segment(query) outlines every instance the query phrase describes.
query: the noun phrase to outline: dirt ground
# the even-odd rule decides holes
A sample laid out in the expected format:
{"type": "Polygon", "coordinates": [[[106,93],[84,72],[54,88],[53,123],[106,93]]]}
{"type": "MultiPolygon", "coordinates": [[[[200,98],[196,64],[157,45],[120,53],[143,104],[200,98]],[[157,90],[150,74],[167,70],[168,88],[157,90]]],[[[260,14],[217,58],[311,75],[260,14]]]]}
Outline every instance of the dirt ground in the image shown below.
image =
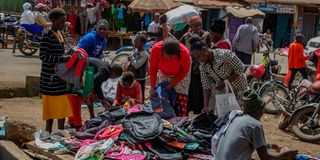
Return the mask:
{"type": "MultiPolygon", "coordinates": [[[[45,122],[41,120],[41,100],[37,97],[32,98],[22,98],[4,99],[0,99],[0,115],[8,115],[10,120],[19,120],[32,125],[39,129],[44,129],[45,122]]],[[[320,145],[316,144],[306,143],[299,140],[299,139],[289,132],[283,132],[277,128],[278,119],[273,115],[268,115],[266,114],[263,118],[263,123],[266,136],[267,142],[277,144],[283,147],[288,147],[294,149],[298,149],[302,153],[303,153],[315,156],[320,156],[320,145]]],[[[89,116],[86,108],[82,109],[83,120],[88,120],[89,116]]],[[[102,110],[102,108],[95,108],[95,111],[98,112],[102,110]]],[[[56,128],[56,124],[54,127],[56,128]]]]}

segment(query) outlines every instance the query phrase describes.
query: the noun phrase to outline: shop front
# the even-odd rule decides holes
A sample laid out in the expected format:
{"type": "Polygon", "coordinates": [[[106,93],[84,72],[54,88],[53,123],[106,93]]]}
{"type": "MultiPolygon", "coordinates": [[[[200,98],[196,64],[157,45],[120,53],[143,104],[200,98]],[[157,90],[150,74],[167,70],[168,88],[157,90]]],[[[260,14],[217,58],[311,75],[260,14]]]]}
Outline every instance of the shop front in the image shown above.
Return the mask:
{"type": "Polygon", "coordinates": [[[305,37],[305,43],[310,39],[316,36],[319,36],[318,32],[319,28],[318,26],[319,20],[319,7],[314,7],[300,6],[298,7],[299,11],[298,20],[301,21],[299,33],[302,33],[305,37]]]}
{"type": "Polygon", "coordinates": [[[295,5],[282,4],[268,3],[269,4],[263,3],[260,3],[256,4],[252,4],[251,6],[252,8],[256,8],[260,10],[266,14],[263,25],[262,33],[264,33],[268,30],[272,31],[271,32],[275,47],[277,48],[281,47],[282,48],[288,46],[293,39],[294,33],[294,14],[296,13],[297,9],[295,5]]]}

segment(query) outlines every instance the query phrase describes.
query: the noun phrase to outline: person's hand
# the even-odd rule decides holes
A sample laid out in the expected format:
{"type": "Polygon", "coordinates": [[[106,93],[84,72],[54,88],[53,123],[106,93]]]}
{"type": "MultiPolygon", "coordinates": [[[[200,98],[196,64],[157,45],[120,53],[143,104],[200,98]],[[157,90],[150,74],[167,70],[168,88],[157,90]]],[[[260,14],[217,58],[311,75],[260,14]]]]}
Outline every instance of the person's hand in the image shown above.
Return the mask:
{"type": "Polygon", "coordinates": [[[293,150],[289,149],[286,147],[287,148],[283,148],[281,151],[284,155],[286,158],[285,159],[287,160],[291,160],[296,158],[294,157],[298,154],[298,150],[293,150]]]}
{"type": "Polygon", "coordinates": [[[216,84],[216,89],[219,91],[223,91],[225,87],[225,85],[224,81],[221,81],[216,84]]]}
{"type": "Polygon", "coordinates": [[[149,96],[150,98],[154,98],[155,96],[155,90],[153,89],[152,88],[149,92],[149,96]]]}
{"type": "Polygon", "coordinates": [[[164,89],[167,91],[169,91],[173,89],[173,84],[171,83],[164,89]]]}
{"type": "Polygon", "coordinates": [[[103,106],[105,109],[109,109],[111,107],[110,103],[106,102],[108,101],[103,101],[103,106]]]}
{"type": "Polygon", "coordinates": [[[278,153],[282,152],[281,151],[281,147],[277,145],[273,144],[272,146],[272,150],[273,149],[278,153]]]}
{"type": "Polygon", "coordinates": [[[63,55],[61,58],[61,62],[68,62],[70,60],[71,56],[72,55],[63,55]]]}
{"type": "Polygon", "coordinates": [[[208,113],[209,111],[208,107],[204,107],[202,110],[203,113],[208,113]]]}

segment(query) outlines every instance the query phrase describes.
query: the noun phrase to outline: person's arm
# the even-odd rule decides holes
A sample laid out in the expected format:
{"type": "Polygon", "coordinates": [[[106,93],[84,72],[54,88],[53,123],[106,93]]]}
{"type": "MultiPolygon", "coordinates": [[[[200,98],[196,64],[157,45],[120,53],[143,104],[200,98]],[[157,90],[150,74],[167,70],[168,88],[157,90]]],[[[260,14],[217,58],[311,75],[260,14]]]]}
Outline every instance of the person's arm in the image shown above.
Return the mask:
{"type": "Polygon", "coordinates": [[[208,35],[206,39],[206,43],[209,48],[213,47],[212,46],[212,43],[210,37],[210,35],[208,35]]]}
{"type": "Polygon", "coordinates": [[[50,50],[51,50],[50,45],[51,45],[51,41],[49,37],[45,36],[41,39],[40,46],[40,57],[41,61],[48,63],[55,63],[64,62],[66,58],[65,56],[61,55],[55,55],[49,54],[50,50]]]}
{"type": "Polygon", "coordinates": [[[141,86],[137,81],[134,83],[137,83],[137,85],[135,85],[136,98],[141,104],[142,102],[142,93],[141,86]]]}
{"type": "Polygon", "coordinates": [[[150,66],[149,70],[150,78],[150,85],[152,91],[154,89],[156,85],[156,81],[158,69],[158,65],[162,50],[161,52],[161,47],[160,45],[158,46],[153,47],[151,52],[150,59],[150,66]]]}
{"type": "Polygon", "coordinates": [[[240,59],[232,52],[230,51],[231,56],[227,57],[226,59],[226,63],[230,65],[228,66],[231,66],[234,72],[234,74],[230,77],[228,78],[229,82],[232,82],[238,79],[244,72],[244,66],[240,59]]]}
{"type": "Polygon", "coordinates": [[[115,98],[113,102],[113,106],[118,105],[119,105],[120,102],[121,104],[122,98],[122,88],[120,84],[120,82],[118,82],[117,87],[116,97],[115,98]]]}
{"type": "Polygon", "coordinates": [[[242,26],[240,26],[237,31],[235,36],[232,42],[233,46],[234,49],[237,45],[239,41],[240,37],[240,33],[242,29],[242,26]]]}
{"type": "Polygon", "coordinates": [[[171,82],[172,87],[173,86],[177,85],[180,81],[184,79],[190,71],[191,65],[191,57],[188,50],[185,46],[181,47],[180,46],[181,54],[179,60],[181,62],[177,62],[181,64],[181,68],[180,72],[176,75],[175,79],[171,82]]]}
{"type": "Polygon", "coordinates": [[[299,45],[298,51],[299,55],[299,59],[302,61],[305,61],[309,59],[309,56],[305,54],[304,53],[304,49],[302,45],[300,47],[299,45]]]}
{"type": "Polygon", "coordinates": [[[147,62],[148,58],[148,54],[145,52],[141,52],[140,54],[140,58],[136,60],[135,59],[130,62],[132,63],[130,63],[135,69],[139,69],[140,68],[147,62]]]}
{"type": "Polygon", "coordinates": [[[255,30],[253,34],[252,41],[253,52],[257,52],[255,51],[257,50],[260,38],[259,37],[258,30],[255,30]]]}
{"type": "Polygon", "coordinates": [[[94,39],[94,38],[88,35],[86,35],[81,39],[80,40],[77,45],[79,47],[83,49],[88,52],[89,52],[91,44],[93,43],[94,39]]]}
{"type": "Polygon", "coordinates": [[[47,22],[43,16],[39,14],[38,14],[35,19],[36,23],[40,25],[45,28],[47,28],[51,26],[51,22],[47,22]]]}
{"type": "Polygon", "coordinates": [[[270,153],[267,151],[267,147],[265,146],[263,146],[257,149],[257,151],[259,156],[261,160],[275,160],[290,159],[294,159],[294,158],[298,153],[298,151],[296,150],[285,150],[279,153],[275,153],[275,154],[270,153]]]}
{"type": "Polygon", "coordinates": [[[212,83],[207,74],[205,71],[204,65],[201,65],[200,68],[200,73],[201,81],[203,89],[204,103],[204,110],[207,110],[209,106],[209,102],[211,95],[211,89],[212,83]]]}

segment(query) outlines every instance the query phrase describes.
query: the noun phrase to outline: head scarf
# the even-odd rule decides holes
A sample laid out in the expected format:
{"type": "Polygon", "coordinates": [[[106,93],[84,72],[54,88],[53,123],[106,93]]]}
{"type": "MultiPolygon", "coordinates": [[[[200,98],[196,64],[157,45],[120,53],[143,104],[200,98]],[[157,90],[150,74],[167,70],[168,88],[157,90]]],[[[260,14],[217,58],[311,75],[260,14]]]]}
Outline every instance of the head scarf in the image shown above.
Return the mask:
{"type": "Polygon", "coordinates": [[[210,28],[211,32],[220,33],[220,34],[224,34],[226,25],[226,22],[220,19],[216,20],[213,21],[215,22],[213,22],[210,28]]]}
{"type": "Polygon", "coordinates": [[[33,6],[29,3],[24,3],[23,6],[24,11],[28,10],[33,6]]]}
{"type": "Polygon", "coordinates": [[[251,90],[248,90],[244,92],[243,95],[244,109],[244,113],[253,113],[257,111],[258,111],[265,106],[265,102],[264,101],[255,91],[251,90]]]}

